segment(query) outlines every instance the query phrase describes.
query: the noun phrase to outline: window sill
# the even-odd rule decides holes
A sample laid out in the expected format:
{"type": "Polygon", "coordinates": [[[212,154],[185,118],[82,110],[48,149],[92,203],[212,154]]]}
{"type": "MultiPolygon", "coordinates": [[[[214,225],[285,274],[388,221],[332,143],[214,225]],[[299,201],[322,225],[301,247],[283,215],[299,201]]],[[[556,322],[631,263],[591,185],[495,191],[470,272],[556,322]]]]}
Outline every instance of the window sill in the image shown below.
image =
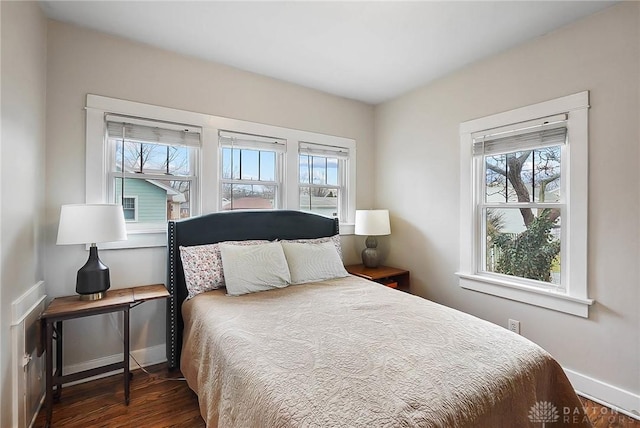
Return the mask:
{"type": "Polygon", "coordinates": [[[355,224],[353,223],[340,223],[339,226],[339,234],[344,236],[345,235],[354,235],[355,233],[355,224]]]}
{"type": "Polygon", "coordinates": [[[150,230],[148,231],[128,231],[127,235],[128,239],[124,241],[118,241],[98,244],[99,250],[125,249],[163,247],[166,247],[167,243],[167,230],[150,230]]]}
{"type": "Polygon", "coordinates": [[[475,274],[468,274],[459,272],[455,274],[459,277],[459,285],[463,288],[545,308],[578,316],[588,318],[588,309],[595,301],[591,299],[573,296],[550,290],[527,286],[513,282],[475,274]]]}

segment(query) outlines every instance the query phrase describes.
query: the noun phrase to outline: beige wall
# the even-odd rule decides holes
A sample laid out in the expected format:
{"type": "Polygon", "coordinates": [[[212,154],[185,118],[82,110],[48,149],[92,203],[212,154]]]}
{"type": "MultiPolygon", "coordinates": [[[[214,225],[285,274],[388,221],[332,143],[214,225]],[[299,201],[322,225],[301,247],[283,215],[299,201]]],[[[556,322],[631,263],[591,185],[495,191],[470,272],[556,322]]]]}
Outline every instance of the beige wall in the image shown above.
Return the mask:
{"type": "MultiPolygon", "coordinates": [[[[61,204],[83,202],[85,197],[85,115],[83,109],[88,93],[268,124],[352,138],[358,142],[358,171],[357,206],[369,206],[373,199],[372,176],[373,106],[333,96],[287,83],[165,51],[54,21],[49,21],[48,48],[47,146],[46,229],[46,274],[48,295],[57,296],[74,294],[75,272],[87,259],[87,252],[79,246],[54,246],[61,204]]],[[[165,248],[101,251],[101,258],[110,268],[113,287],[165,282],[165,248]]],[[[118,337],[109,326],[108,317],[97,317],[88,321],[66,323],[65,364],[77,364],[119,352],[118,337]]],[[[164,303],[150,302],[132,310],[132,350],[164,344],[165,335],[164,303]]],[[[347,262],[358,260],[352,238],[345,239],[347,262]]]]}
{"type": "Polygon", "coordinates": [[[551,352],[564,367],[635,394],[640,394],[640,300],[639,249],[640,201],[639,147],[640,135],[640,3],[626,2],[502,54],[465,68],[442,79],[377,107],[375,117],[376,139],[376,205],[390,209],[392,214],[392,233],[390,243],[390,263],[411,269],[412,285],[418,294],[504,326],[509,318],[520,320],[522,333],[551,352]],[[588,285],[590,297],[596,300],[588,320],[463,289],[457,285],[456,271],[459,261],[459,196],[460,176],[459,124],[465,121],[578,92],[591,90],[590,124],[588,285]]]}
{"type": "Polygon", "coordinates": [[[0,360],[1,388],[0,393],[1,413],[0,426],[12,426],[11,412],[12,401],[10,368],[12,364],[10,346],[11,303],[43,278],[42,257],[42,217],[44,201],[44,170],[46,99],[46,20],[36,2],[0,2],[1,18],[1,106],[2,124],[0,154],[0,237],[0,253],[1,257],[0,274],[0,360]]]}

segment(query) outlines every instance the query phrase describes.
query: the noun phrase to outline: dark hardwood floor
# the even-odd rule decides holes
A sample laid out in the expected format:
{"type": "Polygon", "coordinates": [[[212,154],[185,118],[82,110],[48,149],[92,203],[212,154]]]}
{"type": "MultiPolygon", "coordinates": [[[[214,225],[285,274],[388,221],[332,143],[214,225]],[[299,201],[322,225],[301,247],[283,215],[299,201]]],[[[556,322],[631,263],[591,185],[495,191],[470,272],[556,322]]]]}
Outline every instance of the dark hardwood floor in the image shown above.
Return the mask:
{"type": "MultiPolygon", "coordinates": [[[[152,428],[169,427],[198,428],[205,427],[205,423],[200,416],[197,397],[184,381],[164,379],[169,378],[176,379],[182,376],[179,371],[168,372],[166,363],[145,368],[151,375],[136,369],[130,386],[130,406],[125,405],[123,388],[122,375],[117,375],[85,383],[63,388],[60,401],[53,406],[52,426],[68,428],[109,427],[152,428]]],[[[45,409],[41,408],[34,427],[40,428],[45,426],[45,409]]]]}
{"type": "MultiPolygon", "coordinates": [[[[181,375],[178,371],[168,373],[165,363],[146,368],[150,375],[139,370],[135,370],[131,385],[131,401],[129,406],[125,406],[122,382],[122,374],[64,388],[60,402],[54,404],[52,426],[57,427],[73,428],[106,427],[155,428],[166,427],[200,428],[206,425],[200,416],[197,398],[184,381],[168,380],[164,378],[178,379],[181,375]]],[[[640,422],[589,400],[583,399],[583,404],[595,428],[640,428],[640,422]]],[[[45,413],[42,408],[35,423],[36,428],[44,427],[45,413]]]]}

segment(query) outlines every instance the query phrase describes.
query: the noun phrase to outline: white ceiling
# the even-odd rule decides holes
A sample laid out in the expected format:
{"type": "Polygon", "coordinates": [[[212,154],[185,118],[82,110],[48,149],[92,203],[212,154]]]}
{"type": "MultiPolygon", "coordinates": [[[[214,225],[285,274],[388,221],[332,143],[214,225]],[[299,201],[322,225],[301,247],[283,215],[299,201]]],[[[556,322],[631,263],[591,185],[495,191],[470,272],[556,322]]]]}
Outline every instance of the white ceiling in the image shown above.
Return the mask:
{"type": "Polygon", "coordinates": [[[333,94],[374,104],[390,99],[480,59],[493,55],[546,33],[611,5],[612,1],[584,1],[408,2],[390,1],[320,2],[162,1],[41,1],[42,8],[49,17],[122,37],[320,90],[333,94]]]}

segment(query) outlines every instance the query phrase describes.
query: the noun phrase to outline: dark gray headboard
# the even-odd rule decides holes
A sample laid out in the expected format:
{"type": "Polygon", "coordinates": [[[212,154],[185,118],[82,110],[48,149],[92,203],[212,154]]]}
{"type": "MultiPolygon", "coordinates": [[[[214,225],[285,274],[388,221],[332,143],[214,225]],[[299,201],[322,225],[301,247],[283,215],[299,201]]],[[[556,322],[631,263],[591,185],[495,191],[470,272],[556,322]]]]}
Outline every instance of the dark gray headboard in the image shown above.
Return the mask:
{"type": "Polygon", "coordinates": [[[306,239],[332,236],[338,233],[338,220],[317,215],[296,211],[274,210],[276,211],[233,211],[216,213],[168,223],[168,246],[167,285],[171,296],[167,305],[167,358],[170,369],[178,369],[182,343],[183,320],[180,307],[188,295],[179,250],[179,246],[191,246],[230,241],[261,239],[265,240],[286,239],[306,239]]]}

